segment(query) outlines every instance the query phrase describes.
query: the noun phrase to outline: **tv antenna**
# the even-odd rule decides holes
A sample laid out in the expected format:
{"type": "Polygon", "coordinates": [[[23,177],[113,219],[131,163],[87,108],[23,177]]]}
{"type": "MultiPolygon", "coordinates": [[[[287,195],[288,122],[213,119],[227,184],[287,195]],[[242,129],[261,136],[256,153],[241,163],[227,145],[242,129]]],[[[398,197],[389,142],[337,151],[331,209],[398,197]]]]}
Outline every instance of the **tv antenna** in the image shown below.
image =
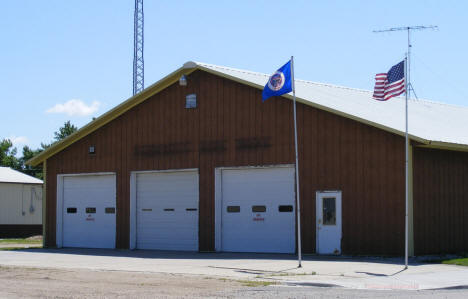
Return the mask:
{"type": "Polygon", "coordinates": [[[420,30],[429,30],[427,29],[437,30],[439,26],[427,25],[429,26],[425,26],[419,25],[421,26],[415,26],[397,27],[381,30],[374,30],[373,33],[398,32],[396,31],[407,31],[407,72],[406,76],[408,87],[408,92],[412,91],[416,98],[417,98],[416,94],[410,80],[410,69],[411,63],[410,65],[411,47],[412,47],[411,42],[411,31],[420,30]]]}
{"type": "Polygon", "coordinates": [[[408,100],[410,91],[412,90],[417,99],[417,97],[411,84],[410,77],[410,68],[411,40],[411,31],[417,30],[438,29],[438,26],[415,26],[399,27],[391,28],[383,30],[376,30],[372,32],[377,33],[391,32],[402,31],[407,31],[407,51],[405,59],[405,81],[406,85],[405,96],[405,116],[406,120],[405,127],[405,191],[405,266],[404,270],[408,268],[408,240],[409,236],[408,219],[408,210],[409,188],[409,179],[408,164],[409,150],[408,127],[408,100]]]}
{"type": "Polygon", "coordinates": [[[144,37],[144,23],[143,4],[143,0],[135,0],[134,21],[134,47],[133,70],[133,95],[134,95],[140,92],[144,89],[144,61],[143,57],[144,37]]]}

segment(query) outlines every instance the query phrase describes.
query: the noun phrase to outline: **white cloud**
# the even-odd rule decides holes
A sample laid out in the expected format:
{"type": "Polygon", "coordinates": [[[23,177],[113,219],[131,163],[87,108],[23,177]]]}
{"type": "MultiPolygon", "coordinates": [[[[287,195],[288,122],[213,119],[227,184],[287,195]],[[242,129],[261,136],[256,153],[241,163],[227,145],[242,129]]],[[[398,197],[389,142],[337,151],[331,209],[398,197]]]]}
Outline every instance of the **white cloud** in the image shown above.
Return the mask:
{"type": "Polygon", "coordinates": [[[24,136],[10,136],[8,139],[11,141],[14,146],[17,145],[22,144],[26,144],[28,142],[28,138],[24,136]]]}
{"type": "Polygon", "coordinates": [[[62,104],[60,103],[46,110],[47,113],[61,113],[66,114],[70,116],[87,116],[92,114],[98,110],[101,102],[94,101],[89,105],[78,99],[72,99],[62,104]]]}

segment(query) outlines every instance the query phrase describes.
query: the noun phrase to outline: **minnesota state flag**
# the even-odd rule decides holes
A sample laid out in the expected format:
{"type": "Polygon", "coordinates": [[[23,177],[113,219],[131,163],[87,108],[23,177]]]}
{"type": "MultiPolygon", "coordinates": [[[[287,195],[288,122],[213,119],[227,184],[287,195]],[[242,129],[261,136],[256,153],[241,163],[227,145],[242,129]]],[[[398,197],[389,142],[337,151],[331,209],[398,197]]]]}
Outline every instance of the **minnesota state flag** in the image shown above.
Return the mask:
{"type": "Polygon", "coordinates": [[[291,61],[289,61],[280,68],[272,75],[270,77],[262,92],[262,102],[273,96],[279,96],[292,91],[291,68],[291,61]]]}

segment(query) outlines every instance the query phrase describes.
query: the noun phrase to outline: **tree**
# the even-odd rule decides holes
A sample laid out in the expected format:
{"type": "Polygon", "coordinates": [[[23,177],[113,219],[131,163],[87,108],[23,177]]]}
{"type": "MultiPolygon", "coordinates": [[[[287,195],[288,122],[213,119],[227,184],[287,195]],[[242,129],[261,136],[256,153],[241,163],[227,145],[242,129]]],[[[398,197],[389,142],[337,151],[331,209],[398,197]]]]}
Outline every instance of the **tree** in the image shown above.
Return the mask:
{"type": "Polygon", "coordinates": [[[26,162],[51,146],[55,143],[60,141],[64,139],[72,134],[79,129],[69,121],[66,121],[62,127],[60,127],[58,131],[54,132],[54,141],[49,144],[45,143],[41,143],[41,147],[37,149],[33,150],[28,146],[23,146],[22,156],[19,158],[16,157],[17,153],[17,149],[13,147],[12,142],[8,139],[3,139],[0,143],[0,166],[6,166],[38,178],[41,179],[43,178],[42,165],[35,166],[35,167],[27,165],[26,166],[26,162]]]}
{"type": "Polygon", "coordinates": [[[12,168],[12,169],[21,170],[21,165],[17,157],[16,158],[17,150],[17,149],[13,147],[11,140],[7,139],[3,139],[0,143],[0,165],[12,168]]]}
{"type": "Polygon", "coordinates": [[[58,131],[54,132],[54,140],[52,143],[46,144],[48,143],[42,143],[41,141],[41,148],[39,152],[38,153],[48,148],[53,145],[53,144],[62,140],[69,136],[78,130],[78,128],[69,121],[66,121],[62,127],[60,127],[58,131]]]}
{"type": "Polygon", "coordinates": [[[54,133],[55,137],[54,137],[56,142],[64,139],[78,130],[78,128],[72,124],[71,125],[70,121],[68,121],[64,123],[64,126],[59,128],[59,131],[57,131],[54,133]]]}
{"type": "Polygon", "coordinates": [[[39,149],[33,150],[27,146],[23,146],[23,154],[21,158],[19,160],[21,166],[22,164],[22,172],[40,179],[43,179],[42,166],[41,164],[36,166],[34,166],[26,165],[26,161],[27,161],[32,158],[36,155],[43,151],[43,148],[39,149]]]}

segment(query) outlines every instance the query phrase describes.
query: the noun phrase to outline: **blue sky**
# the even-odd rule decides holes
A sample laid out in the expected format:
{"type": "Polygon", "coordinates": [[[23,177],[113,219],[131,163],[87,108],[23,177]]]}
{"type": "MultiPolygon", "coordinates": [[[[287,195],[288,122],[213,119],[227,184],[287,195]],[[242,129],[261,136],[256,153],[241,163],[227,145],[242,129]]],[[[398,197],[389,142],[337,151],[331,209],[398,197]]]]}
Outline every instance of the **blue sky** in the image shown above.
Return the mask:
{"type": "MultiPolygon", "coordinates": [[[[413,34],[412,82],[418,97],[468,107],[468,88],[464,74],[468,64],[468,41],[466,37],[468,2],[464,1],[221,1],[145,1],[145,87],[149,85],[191,60],[267,73],[274,71],[294,54],[296,78],[372,90],[375,73],[384,71],[404,57],[406,49],[406,36],[405,32],[376,34],[372,30],[411,25],[439,25],[439,30],[420,31],[413,34]]],[[[80,127],[131,96],[132,88],[133,35],[133,0],[97,1],[83,0],[57,1],[18,0],[0,2],[0,101],[1,105],[0,138],[12,138],[19,149],[25,144],[37,148],[41,142],[51,142],[55,131],[67,120],[80,127]]]]}

